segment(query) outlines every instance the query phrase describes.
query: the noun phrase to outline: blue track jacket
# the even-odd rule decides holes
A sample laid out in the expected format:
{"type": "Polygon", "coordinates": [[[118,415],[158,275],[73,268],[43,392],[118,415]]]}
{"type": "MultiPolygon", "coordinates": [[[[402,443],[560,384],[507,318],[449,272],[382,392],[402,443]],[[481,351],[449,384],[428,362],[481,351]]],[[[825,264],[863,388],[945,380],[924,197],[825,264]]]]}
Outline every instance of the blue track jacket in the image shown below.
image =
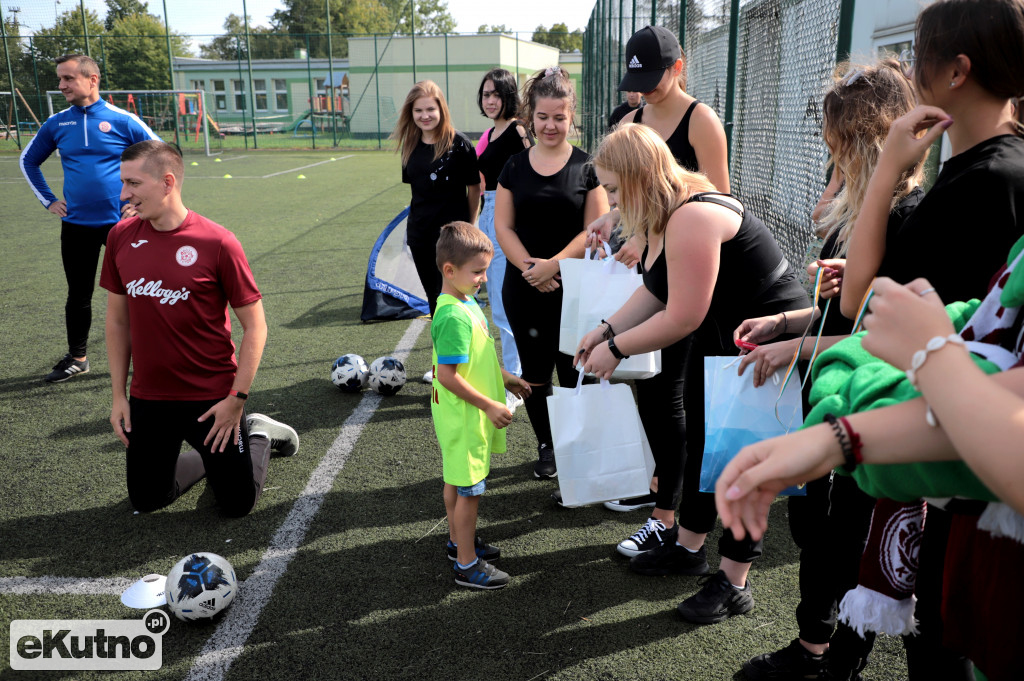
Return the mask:
{"type": "Polygon", "coordinates": [[[160,139],[138,116],[100,100],[86,107],[72,106],[49,117],[21,154],[20,166],[34,193],[45,208],[57,200],[47,183],[39,166],[55,151],[59,150],[64,173],[63,195],[67,203],[67,215],[64,220],[73,224],[90,227],[100,227],[114,224],[120,220],[120,156],[125,149],[135,143],[150,139],[160,139]]]}

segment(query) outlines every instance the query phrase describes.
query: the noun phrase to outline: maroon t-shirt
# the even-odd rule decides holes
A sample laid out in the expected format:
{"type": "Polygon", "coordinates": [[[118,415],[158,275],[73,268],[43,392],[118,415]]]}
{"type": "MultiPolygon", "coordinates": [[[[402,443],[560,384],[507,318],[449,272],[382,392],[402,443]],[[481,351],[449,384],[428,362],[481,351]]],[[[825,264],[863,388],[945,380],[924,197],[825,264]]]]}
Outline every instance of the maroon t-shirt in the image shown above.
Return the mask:
{"type": "Polygon", "coordinates": [[[149,222],[133,217],[119,223],[109,232],[100,281],[102,287],[115,294],[128,296],[133,376],[130,392],[133,397],[155,400],[206,400],[227,397],[237,369],[228,306],[239,308],[262,299],[239,241],[229,230],[191,211],[176,230],[165,232],[155,230],[149,222]]]}

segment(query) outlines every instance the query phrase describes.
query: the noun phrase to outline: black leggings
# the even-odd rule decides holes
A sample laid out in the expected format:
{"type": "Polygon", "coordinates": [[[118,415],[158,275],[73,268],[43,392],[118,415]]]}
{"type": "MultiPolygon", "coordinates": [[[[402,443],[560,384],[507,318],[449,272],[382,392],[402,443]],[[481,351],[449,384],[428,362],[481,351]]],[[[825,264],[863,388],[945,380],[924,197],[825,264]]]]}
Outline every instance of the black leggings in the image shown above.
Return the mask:
{"type": "Polygon", "coordinates": [[[551,394],[552,375],[556,370],[561,387],[574,387],[579,373],[572,365],[573,358],[558,351],[562,296],[562,288],[543,294],[523,280],[521,271],[517,268],[509,266],[506,270],[502,291],[503,301],[507,318],[516,342],[522,368],[522,378],[537,387],[524,402],[539,444],[551,444],[551,435],[546,396],[551,394]]]}
{"type": "Polygon", "coordinates": [[[87,354],[88,337],[92,319],[91,300],[93,295],[100,250],[106,243],[107,236],[113,225],[98,227],[86,227],[62,221],[61,238],[61,255],[68,288],[65,310],[68,351],[74,357],[81,357],[87,354]]]}
{"type": "Polygon", "coordinates": [[[442,284],[442,276],[436,262],[436,240],[432,243],[428,241],[417,243],[409,243],[409,247],[412,254],[417,273],[425,293],[431,316],[436,308],[437,299],[441,292],[442,284]]]}
{"type": "Polygon", "coordinates": [[[240,424],[238,442],[227,446],[224,452],[212,452],[203,442],[215,422],[212,417],[201,423],[196,420],[219,400],[191,401],[163,401],[145,400],[132,397],[130,401],[131,429],[127,454],[127,485],[130,500],[134,508],[141,512],[153,511],[168,505],[205,476],[223,512],[230,517],[242,517],[253,509],[263,489],[270,452],[270,440],[264,437],[249,438],[244,413],[240,424]],[[195,450],[180,453],[183,440],[195,450]]]}
{"type": "Polygon", "coordinates": [[[845,593],[857,586],[861,559],[876,500],[860,490],[853,478],[841,475],[827,476],[807,483],[807,496],[792,496],[788,498],[789,523],[793,539],[801,551],[799,581],[801,599],[796,610],[800,638],[810,643],[825,644],[831,641],[830,654],[833,665],[851,671],[863,669],[875,638],[873,632],[866,632],[866,639],[862,639],[849,627],[841,623],[836,630],[838,606],[845,593]]]}

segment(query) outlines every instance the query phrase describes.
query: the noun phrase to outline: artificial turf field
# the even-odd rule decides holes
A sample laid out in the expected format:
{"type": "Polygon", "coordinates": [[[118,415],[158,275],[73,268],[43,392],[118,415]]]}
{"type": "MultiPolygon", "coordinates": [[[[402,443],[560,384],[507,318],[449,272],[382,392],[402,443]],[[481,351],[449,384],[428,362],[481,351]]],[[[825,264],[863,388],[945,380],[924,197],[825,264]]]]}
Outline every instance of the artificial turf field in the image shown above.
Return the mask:
{"type": "MultiPolygon", "coordinates": [[[[163,639],[163,668],[146,672],[25,672],[12,670],[5,651],[0,679],[516,679],[606,680],[731,679],[748,657],[784,646],[796,637],[797,551],[788,534],[785,501],[774,505],[764,555],[750,573],[757,607],[751,614],[703,628],[679,620],[674,607],[698,588],[697,578],[634,576],[613,547],[643,523],[644,512],[619,514],[597,507],[561,510],[548,499],[556,484],[531,476],[536,444],[523,409],[509,428],[509,454],[495,457],[481,509],[480,534],[503,549],[499,566],[512,575],[512,585],[498,592],[456,588],[442,548],[448,533],[442,503],[439,453],[431,425],[427,386],[415,380],[430,366],[430,333],[423,320],[364,324],[359,321],[367,255],[376,235],[409,200],[394,153],[336,152],[225,152],[220,163],[202,156],[186,157],[185,204],[237,233],[263,293],[270,334],[247,409],[293,424],[303,441],[296,457],[272,459],[264,493],[253,513],[242,519],[223,518],[202,482],[164,511],[134,516],[124,487],[124,449],[109,428],[110,386],[103,338],[104,290],[95,291],[89,374],[52,386],[40,380],[65,351],[63,312],[65,289],[59,251],[59,220],[42,209],[21,176],[15,155],[0,155],[0,238],[5,251],[0,284],[0,508],[0,651],[9,650],[9,623],[16,619],[134,619],[142,616],[119,603],[120,590],[147,573],[166,574],[180,557],[199,550],[227,556],[243,581],[238,598],[221,619],[196,625],[174,621],[163,639]],[[351,351],[370,359],[406,351],[410,382],[394,397],[343,394],[328,381],[330,362],[351,351]]],[[[907,671],[900,641],[880,636],[865,679],[903,679],[907,671]]],[[[55,157],[42,167],[53,188],[60,188],[60,165],[55,157]]],[[[717,531],[708,541],[711,566],[717,565],[717,531]]]]}

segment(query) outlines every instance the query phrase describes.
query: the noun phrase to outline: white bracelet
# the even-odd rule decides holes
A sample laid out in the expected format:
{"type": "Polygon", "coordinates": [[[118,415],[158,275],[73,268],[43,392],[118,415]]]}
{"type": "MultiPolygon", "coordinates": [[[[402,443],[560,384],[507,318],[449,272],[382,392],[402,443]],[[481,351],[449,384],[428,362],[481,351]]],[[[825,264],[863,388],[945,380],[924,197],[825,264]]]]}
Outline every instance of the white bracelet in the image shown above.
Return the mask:
{"type": "Polygon", "coordinates": [[[941,349],[948,344],[953,344],[964,346],[965,340],[957,334],[951,334],[945,337],[939,336],[931,338],[927,343],[925,348],[914,353],[910,367],[906,372],[907,379],[913,387],[917,388],[916,379],[916,374],[926,361],[930,353],[941,349]]]}

